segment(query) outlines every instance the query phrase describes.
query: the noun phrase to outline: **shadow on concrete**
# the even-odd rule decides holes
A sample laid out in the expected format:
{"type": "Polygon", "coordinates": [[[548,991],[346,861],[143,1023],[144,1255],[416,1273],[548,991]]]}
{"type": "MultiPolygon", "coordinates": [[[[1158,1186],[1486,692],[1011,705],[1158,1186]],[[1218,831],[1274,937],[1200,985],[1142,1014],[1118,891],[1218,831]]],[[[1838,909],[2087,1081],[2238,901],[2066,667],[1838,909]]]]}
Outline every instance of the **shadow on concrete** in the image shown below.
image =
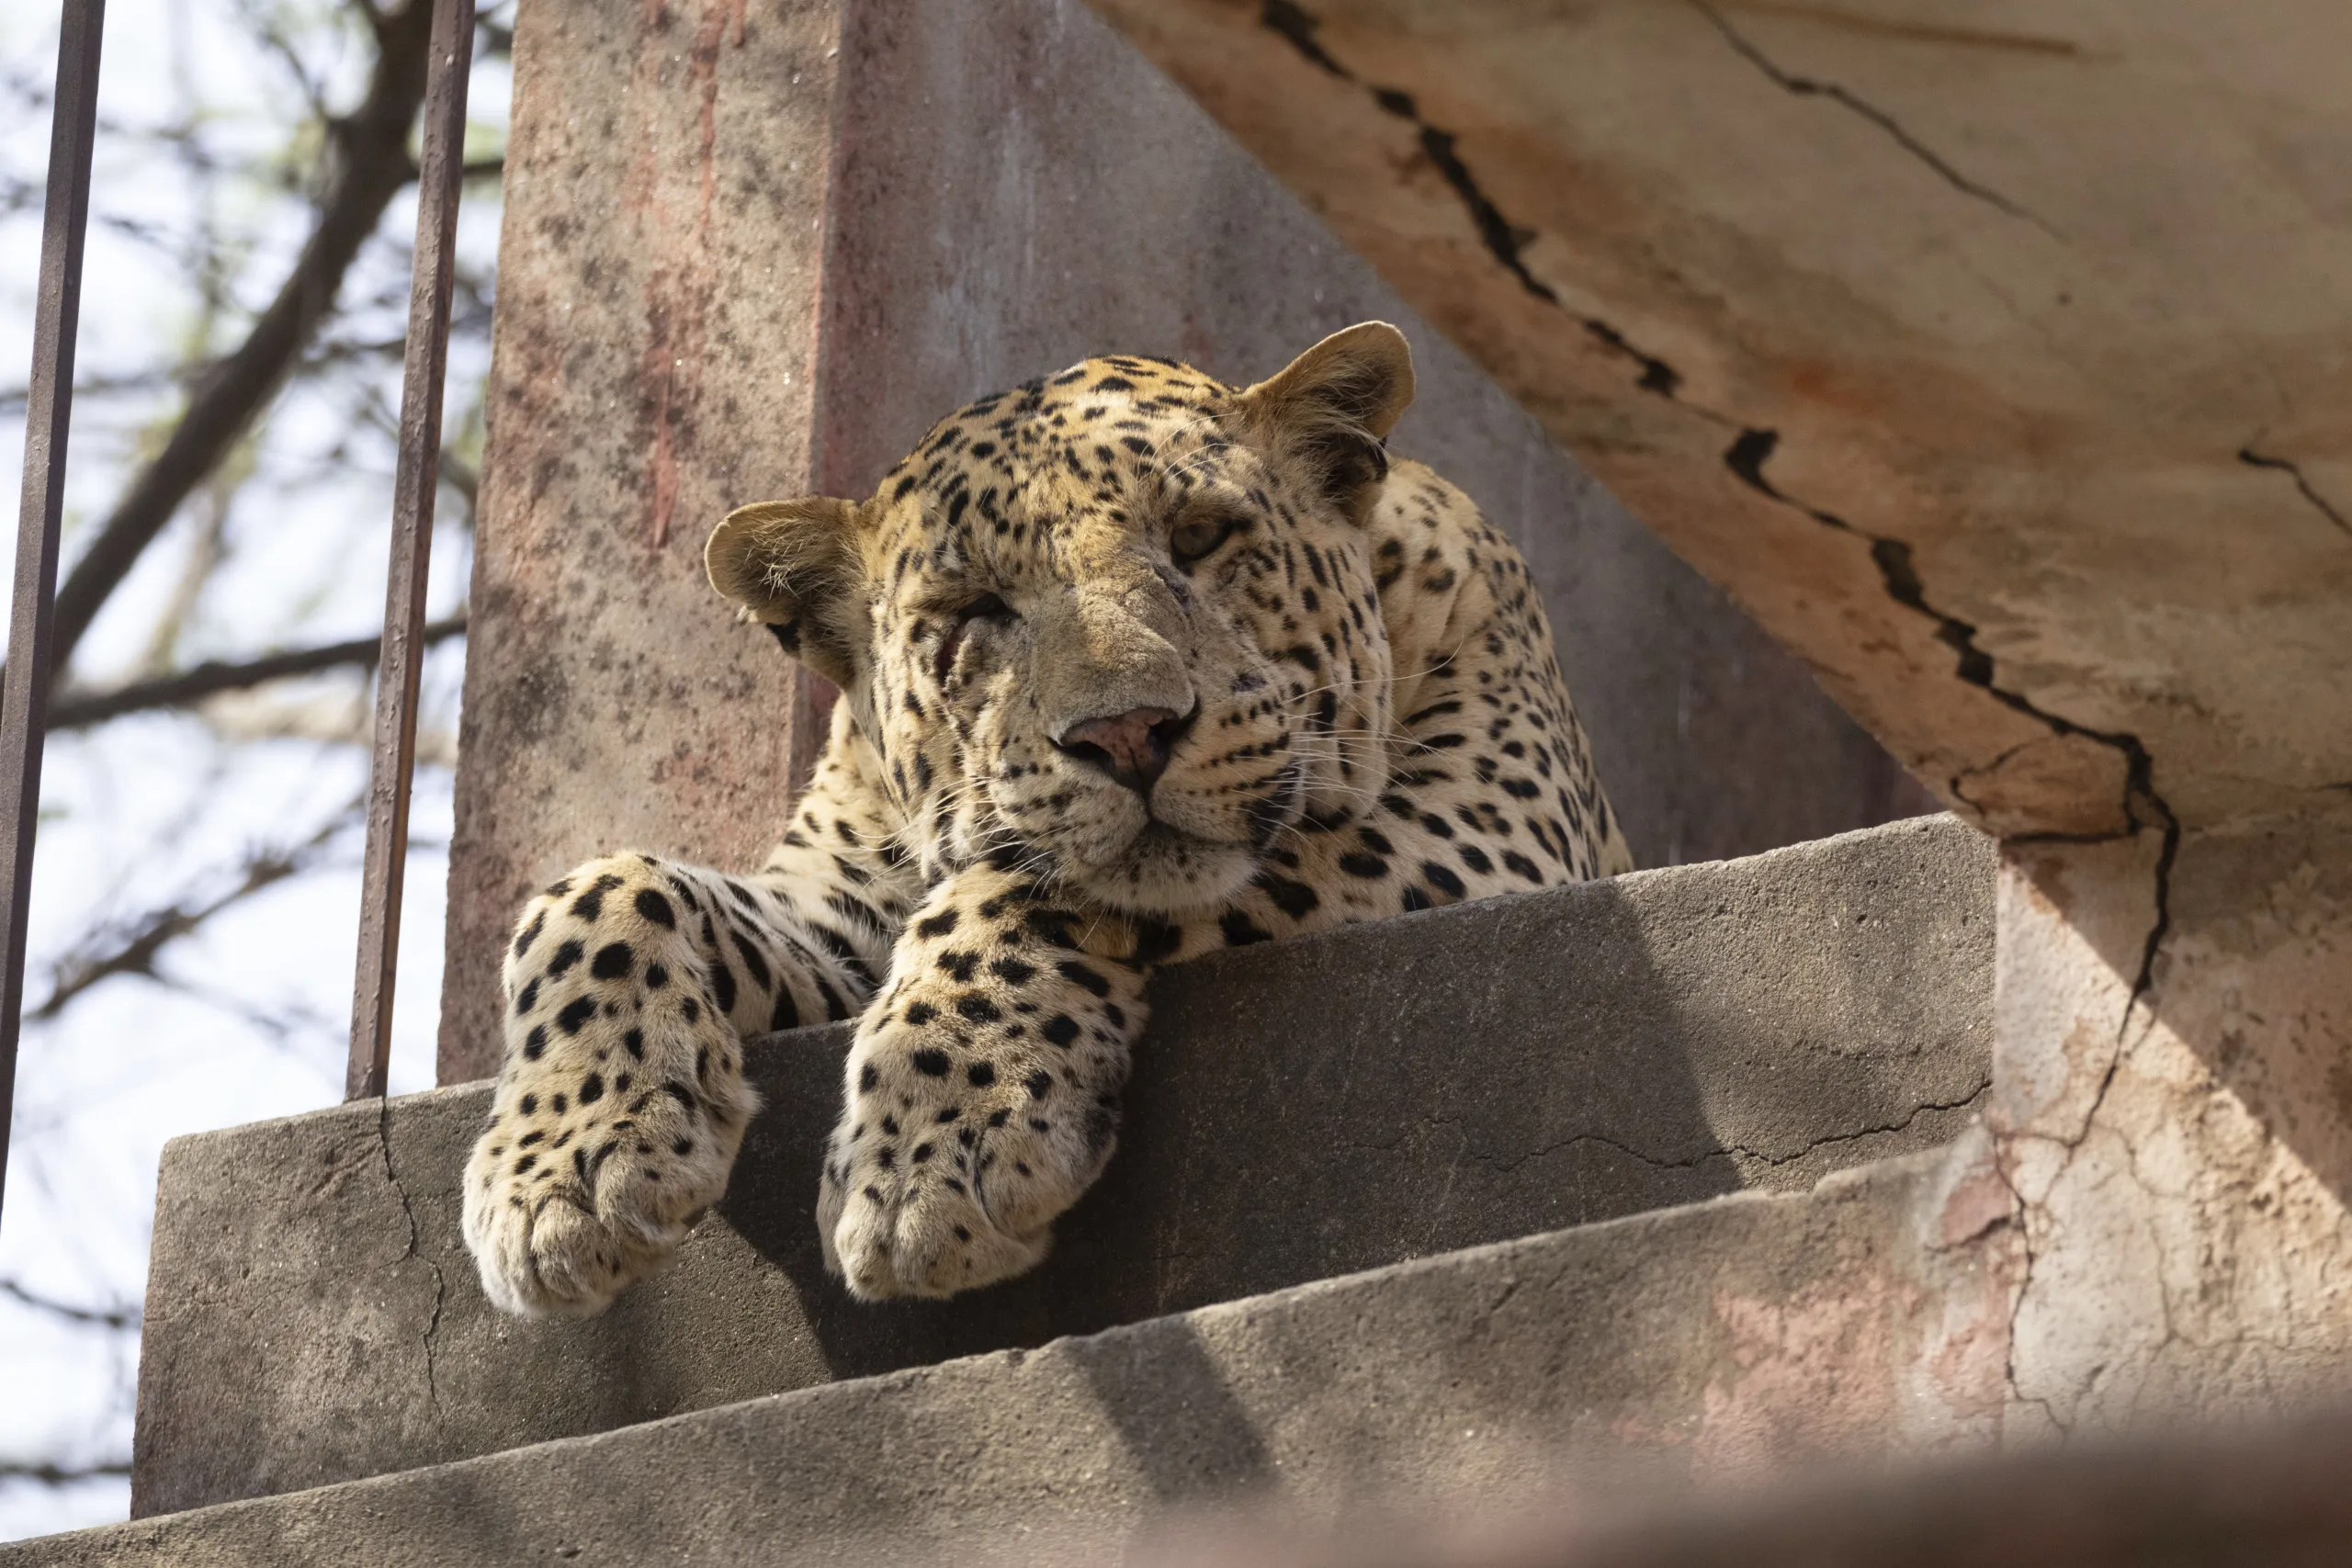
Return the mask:
{"type": "Polygon", "coordinates": [[[1740,1186],[1740,1169],[1711,1129],[1708,1100],[1690,1067],[1679,976],[1659,975],[1646,960],[1659,888],[1629,900],[1616,885],[1600,884],[1444,910],[1205,959],[1170,972],[1155,986],[1153,1024],[1137,1050],[1119,1151],[1102,1182],[1058,1224],[1056,1254],[1032,1276],[947,1303],[857,1306],[823,1272],[812,1213],[821,1143],[833,1117],[842,1037],[753,1053],[766,1109],[753,1127],[720,1215],[793,1284],[832,1376],[845,1377],[1107,1327],[1397,1261],[1714,1195],[1740,1186]]]}

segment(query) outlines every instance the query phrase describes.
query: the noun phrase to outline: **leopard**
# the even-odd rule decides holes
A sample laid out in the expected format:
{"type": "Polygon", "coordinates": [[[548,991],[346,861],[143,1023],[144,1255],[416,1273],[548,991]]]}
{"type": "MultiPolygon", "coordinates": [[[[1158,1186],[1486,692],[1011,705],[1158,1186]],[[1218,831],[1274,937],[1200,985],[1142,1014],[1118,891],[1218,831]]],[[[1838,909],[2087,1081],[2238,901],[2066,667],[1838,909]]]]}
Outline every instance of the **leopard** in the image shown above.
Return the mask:
{"type": "Polygon", "coordinates": [[[1538,586],[1523,557],[1459,488],[1387,446],[1416,389],[1412,349],[1395,325],[1369,321],[1322,339],[1267,380],[1236,387],[1171,358],[1104,355],[972,402],[936,424],[862,502],[818,496],[738,507],[709,536],[703,564],[717,594],[837,692],[824,749],[763,864],[739,874],[636,850],[593,858],[529,900],[503,955],[503,1064],[463,1178],[462,1230],[491,1302],[520,1316],[585,1316],[665,1265],[721,1196],[759,1099],[743,1072],[747,1041],[804,1025],[855,1021],[813,1211],[826,1267],[858,1301],[949,1297],[1023,1275],[1049,1253],[1055,1225],[1111,1161],[1153,976],[1204,953],[1628,872],[1634,863],[1562,676],[1538,586]]]}

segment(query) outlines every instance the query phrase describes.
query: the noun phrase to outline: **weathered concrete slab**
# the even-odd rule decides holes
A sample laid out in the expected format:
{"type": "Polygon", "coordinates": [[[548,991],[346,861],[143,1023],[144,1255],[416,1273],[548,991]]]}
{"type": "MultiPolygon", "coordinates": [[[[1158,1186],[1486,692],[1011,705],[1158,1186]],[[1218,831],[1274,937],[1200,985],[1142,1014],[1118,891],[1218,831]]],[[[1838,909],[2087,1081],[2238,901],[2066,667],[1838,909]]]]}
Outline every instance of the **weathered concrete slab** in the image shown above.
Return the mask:
{"type": "Polygon", "coordinates": [[[1424,1260],[1075,1339],[787,1394],[431,1469],[0,1548],[0,1565],[448,1565],[552,1560],[579,1564],[1113,1561],[1139,1530],[1182,1508],[1241,1503],[1312,1523],[1362,1508],[1472,1512],[1518,1508],[1546,1485],[1607,1486],[1636,1473],[1708,1483],[1768,1476],[1826,1456],[1871,1457],[1980,1445],[1999,1405],[1998,1338],[1979,1332],[2004,1311],[2020,1259],[1981,1135],[1954,1148],[1839,1175],[1807,1195],[1749,1195],[1424,1260]]]}
{"type": "Polygon", "coordinates": [[[1756,1187],[1800,1189],[1828,1170],[1949,1139],[1986,1082],[1993,863],[1987,841],[1949,818],[1927,818],[1741,861],[1649,873],[1221,954],[1167,976],[1132,1089],[1123,1145],[1103,1185],[1065,1222],[1057,1256],[1032,1278],[953,1303],[859,1307],[822,1275],[811,1216],[818,1148],[833,1115],[843,1031],[778,1035],[752,1058],[769,1108],[752,1131],[731,1193],[668,1272],[588,1323],[518,1323],[487,1305],[458,1237],[456,1179],[487,1100],[481,1085],[175,1140],[164,1157],[142,1359],[133,1507],[141,1515],[439,1462],[838,1379],[1091,1330],[1423,1255],[1756,1187]]]}
{"type": "Polygon", "coordinates": [[[1645,531],[1487,377],[1359,262],[1209,118],[1075,0],[797,0],[745,13],[717,1],[523,0],[515,35],[516,88],[450,887],[440,1080],[454,1083],[495,1070],[497,955],[522,900],[579,860],[624,845],[741,865],[763,852],[813,741],[810,691],[761,633],[738,627],[701,577],[702,536],[734,503],[817,490],[860,495],[944,412],[980,394],[1108,349],[1174,355],[1238,381],[1268,375],[1320,334],[1373,316],[1400,322],[1414,343],[1421,393],[1396,444],[1460,483],[1529,554],[1609,790],[1644,865],[1744,854],[1928,809],[1928,798],[1739,611],[1645,531]]]}

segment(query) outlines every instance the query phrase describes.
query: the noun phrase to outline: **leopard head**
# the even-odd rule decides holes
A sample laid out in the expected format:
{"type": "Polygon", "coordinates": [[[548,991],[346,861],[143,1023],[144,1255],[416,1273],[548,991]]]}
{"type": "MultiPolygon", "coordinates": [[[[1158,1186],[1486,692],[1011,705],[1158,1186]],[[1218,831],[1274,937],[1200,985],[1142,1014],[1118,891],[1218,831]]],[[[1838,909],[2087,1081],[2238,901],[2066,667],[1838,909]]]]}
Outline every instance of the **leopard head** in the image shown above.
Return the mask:
{"type": "Polygon", "coordinates": [[[937,425],[864,502],[816,497],[742,507],[718,525],[706,552],[713,586],[841,690],[908,824],[904,842],[933,877],[984,858],[1137,915],[1180,915],[1216,906],[1247,885],[1286,831],[1347,820],[1378,792],[1391,724],[1391,653],[1375,588],[1366,524],[1388,468],[1383,442],[1413,395],[1410,353],[1396,329],[1374,321],[1327,337],[1271,379],[1240,390],[1172,361],[1100,357],[968,405],[937,425]]]}

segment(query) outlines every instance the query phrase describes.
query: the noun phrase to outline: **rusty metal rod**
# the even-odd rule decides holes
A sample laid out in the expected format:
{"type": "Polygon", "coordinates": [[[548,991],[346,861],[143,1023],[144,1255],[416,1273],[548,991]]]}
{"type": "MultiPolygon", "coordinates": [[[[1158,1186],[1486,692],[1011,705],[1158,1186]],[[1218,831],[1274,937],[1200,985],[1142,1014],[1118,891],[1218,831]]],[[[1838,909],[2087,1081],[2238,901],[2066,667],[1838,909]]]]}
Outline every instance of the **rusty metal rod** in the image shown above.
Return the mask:
{"type": "Polygon", "coordinates": [[[6,676],[0,676],[0,1196],[5,1185],[24,987],[28,923],[51,659],[57,569],[104,17],[104,0],[63,0],[27,416],[26,452],[6,676]]]}
{"type": "Polygon", "coordinates": [[[386,611],[379,680],[346,1100],[380,1096],[386,1089],[415,741],[430,546],[439,466],[440,435],[475,0],[434,0],[424,113],[417,229],[406,352],[386,611]]]}

